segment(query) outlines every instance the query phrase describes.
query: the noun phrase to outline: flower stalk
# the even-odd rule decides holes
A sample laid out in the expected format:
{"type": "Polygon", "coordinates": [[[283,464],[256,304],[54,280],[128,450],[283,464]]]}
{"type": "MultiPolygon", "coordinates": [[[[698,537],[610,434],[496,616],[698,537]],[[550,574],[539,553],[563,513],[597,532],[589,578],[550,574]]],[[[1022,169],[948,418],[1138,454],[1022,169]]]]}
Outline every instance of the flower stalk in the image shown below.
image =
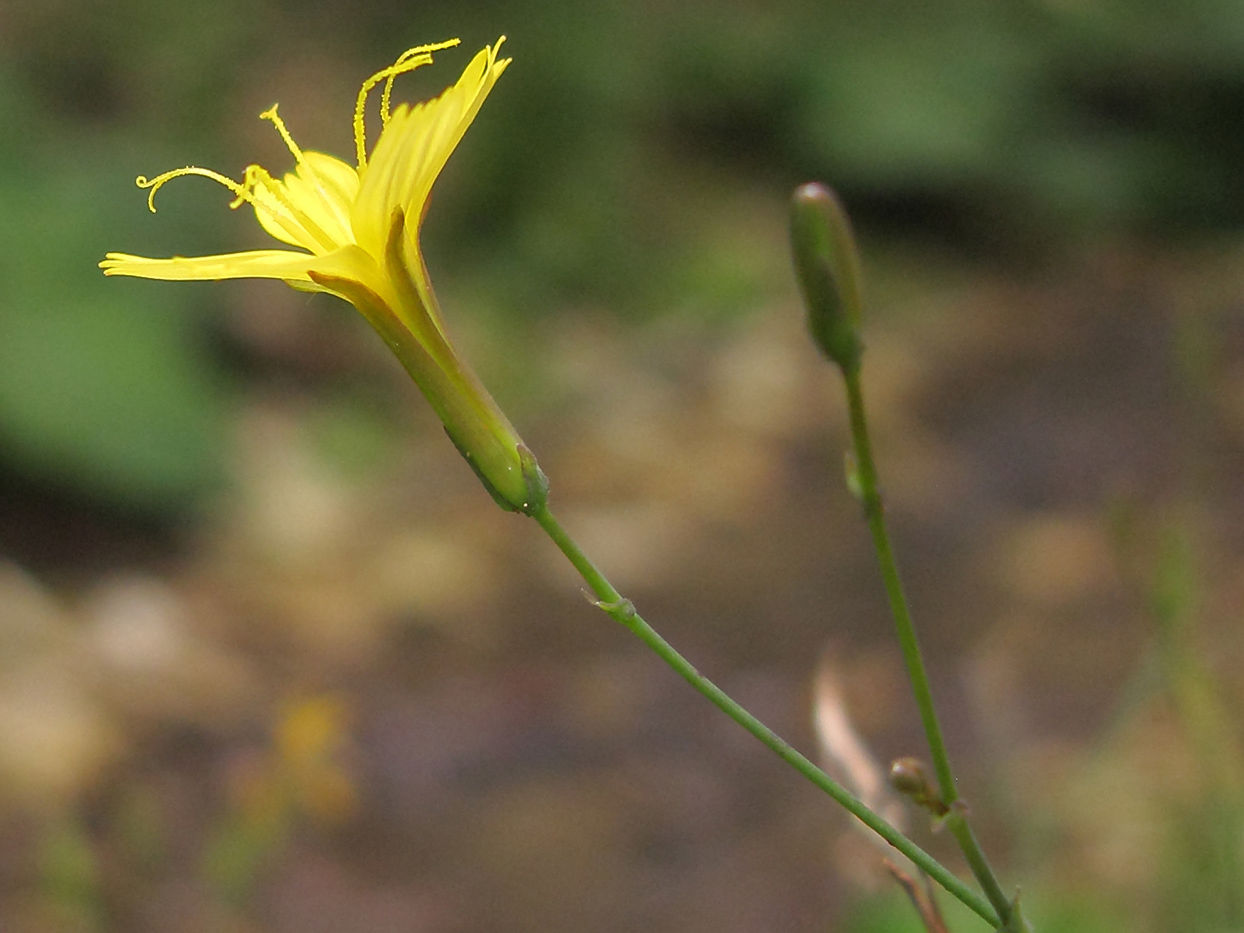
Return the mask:
{"type": "Polygon", "coordinates": [[[797,188],[792,200],[792,250],[795,268],[808,311],[809,328],[821,351],[841,370],[847,396],[853,456],[849,485],[862,503],[902,653],[929,748],[937,784],[937,807],[943,811],[938,821],[951,832],[1000,921],[999,930],[1026,930],[1016,901],[1007,898],[966,817],[966,807],[960,797],[933,698],[919,642],[888,531],[865,410],[861,377],[863,344],[858,331],[861,310],[860,267],[857,247],[846,212],[837,196],[825,185],[810,183],[797,188]]]}

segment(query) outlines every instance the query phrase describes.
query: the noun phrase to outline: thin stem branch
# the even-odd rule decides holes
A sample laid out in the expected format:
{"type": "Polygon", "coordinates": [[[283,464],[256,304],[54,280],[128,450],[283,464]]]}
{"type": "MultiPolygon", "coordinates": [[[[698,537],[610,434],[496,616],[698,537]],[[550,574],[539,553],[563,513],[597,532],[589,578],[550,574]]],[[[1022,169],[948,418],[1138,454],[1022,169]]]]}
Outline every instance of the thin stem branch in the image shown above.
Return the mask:
{"type": "Polygon", "coordinates": [[[1004,915],[946,868],[781,738],[700,673],[639,615],[630,601],[623,598],[563,528],[545,505],[531,514],[580,574],[596,598],[596,605],[629,630],[676,672],[727,715],[905,856],[946,890],[992,926],[999,928],[1004,915]]]}
{"type": "Polygon", "coordinates": [[[927,740],[943,803],[950,809],[945,822],[959,845],[972,871],[1003,922],[1010,922],[1012,905],[999,883],[962,811],[955,779],[935,708],[916,632],[889,537],[865,413],[859,370],[857,366],[843,370],[849,406],[850,425],[854,448],[856,481],[873,541],[902,652],[927,740]]]}

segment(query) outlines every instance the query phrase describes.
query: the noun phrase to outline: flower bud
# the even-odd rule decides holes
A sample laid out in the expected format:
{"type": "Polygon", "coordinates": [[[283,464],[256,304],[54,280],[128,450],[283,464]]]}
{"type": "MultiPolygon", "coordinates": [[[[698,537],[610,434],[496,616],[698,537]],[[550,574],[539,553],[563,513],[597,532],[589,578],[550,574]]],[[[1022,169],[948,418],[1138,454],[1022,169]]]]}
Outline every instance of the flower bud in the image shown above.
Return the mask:
{"type": "Polygon", "coordinates": [[[933,786],[926,767],[922,761],[914,757],[906,756],[894,760],[890,766],[889,783],[895,790],[911,799],[915,803],[939,817],[945,814],[949,809],[933,786]]]}
{"type": "Polygon", "coordinates": [[[846,372],[858,370],[862,348],[857,329],[860,317],[859,262],[855,241],[845,209],[832,190],[820,183],[808,183],[797,188],[792,198],[791,233],[794,266],[807,309],[809,327],[814,339],[824,354],[846,372]]]}
{"type": "Polygon", "coordinates": [[[928,775],[924,765],[919,759],[912,757],[901,757],[892,762],[889,774],[889,782],[895,790],[909,797],[928,796],[930,789],[930,785],[928,775]]]}

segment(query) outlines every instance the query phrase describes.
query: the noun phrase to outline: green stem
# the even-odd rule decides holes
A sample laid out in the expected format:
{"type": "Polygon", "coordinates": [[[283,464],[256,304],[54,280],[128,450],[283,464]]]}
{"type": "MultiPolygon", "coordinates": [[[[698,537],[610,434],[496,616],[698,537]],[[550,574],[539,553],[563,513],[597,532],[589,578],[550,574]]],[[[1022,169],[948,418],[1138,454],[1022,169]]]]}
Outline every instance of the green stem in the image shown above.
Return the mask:
{"type": "Polygon", "coordinates": [[[945,819],[945,824],[956,840],[973,874],[982,886],[990,902],[1006,924],[1013,924],[1014,905],[1007,897],[989,863],[967,819],[963,810],[959,808],[949,813],[945,819]]]}
{"type": "Polygon", "coordinates": [[[669,666],[716,706],[915,864],[949,893],[995,928],[1000,928],[1002,915],[946,868],[834,780],[702,675],[637,613],[629,600],[624,599],[561,526],[545,505],[531,512],[534,518],[580,574],[596,598],[596,605],[634,634],[669,666]]]}
{"type": "Polygon", "coordinates": [[[914,625],[889,538],[865,414],[859,367],[843,368],[849,406],[850,425],[854,448],[856,481],[873,541],[900,644],[926,736],[943,803],[950,809],[945,822],[959,845],[971,869],[999,916],[1006,924],[1011,921],[1012,905],[999,883],[963,813],[953,772],[937,715],[914,625]]]}

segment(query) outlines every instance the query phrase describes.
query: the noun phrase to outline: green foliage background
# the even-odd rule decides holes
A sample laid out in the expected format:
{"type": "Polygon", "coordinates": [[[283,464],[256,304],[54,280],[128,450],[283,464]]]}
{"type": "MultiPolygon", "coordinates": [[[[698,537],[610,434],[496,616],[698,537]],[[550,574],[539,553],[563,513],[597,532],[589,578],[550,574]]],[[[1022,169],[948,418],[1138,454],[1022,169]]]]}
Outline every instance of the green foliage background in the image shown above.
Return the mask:
{"type": "MultiPolygon", "coordinates": [[[[240,248],[256,234],[208,184],[181,183],[152,218],[131,179],[190,162],[235,172],[252,160],[280,171],[287,157],[254,116],[275,98],[303,145],[348,154],[350,107],[358,81],[408,45],[459,34],[470,51],[506,32],[514,62],[439,185],[426,239],[436,279],[493,311],[500,326],[575,305],[605,305],[618,315],[735,315],[787,284],[784,270],[749,240],[748,218],[758,204],[777,212],[793,184],[821,178],[841,188],[866,234],[904,235],[992,261],[1024,260],[1090,237],[1117,235],[1202,237],[1237,228],[1244,215],[1244,7],[1232,0],[1059,2],[957,2],[601,3],[355,3],[225,2],[207,5],[131,0],[8,1],[0,15],[0,193],[0,465],[8,471],[144,510],[180,509],[220,480],[221,419],[237,378],[221,366],[211,338],[228,290],[102,280],[94,265],[110,249],[158,255],[240,248]]],[[[449,53],[405,90],[431,94],[454,78],[466,53],[449,53]]]]}

